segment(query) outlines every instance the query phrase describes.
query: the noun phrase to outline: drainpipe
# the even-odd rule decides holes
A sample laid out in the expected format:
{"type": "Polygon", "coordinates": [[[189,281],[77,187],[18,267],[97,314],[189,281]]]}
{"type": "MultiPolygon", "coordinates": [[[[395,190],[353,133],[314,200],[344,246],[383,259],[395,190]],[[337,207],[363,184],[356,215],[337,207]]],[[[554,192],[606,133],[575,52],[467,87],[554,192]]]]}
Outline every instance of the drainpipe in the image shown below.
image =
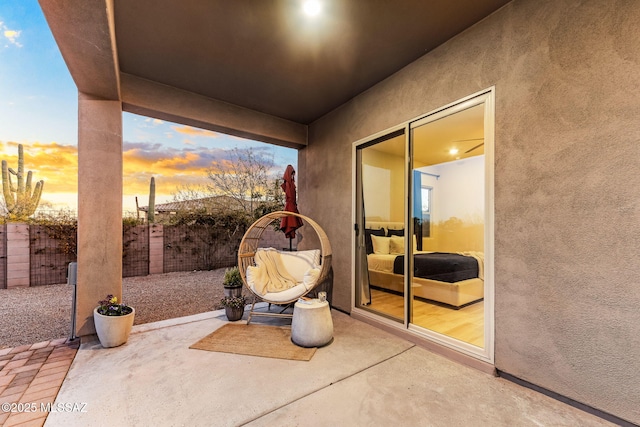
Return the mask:
{"type": "Polygon", "coordinates": [[[67,284],[73,286],[72,308],[71,313],[71,331],[70,340],[74,340],[78,338],[75,334],[76,328],[76,322],[77,300],[77,262],[70,262],[68,268],[68,275],[67,284]]]}

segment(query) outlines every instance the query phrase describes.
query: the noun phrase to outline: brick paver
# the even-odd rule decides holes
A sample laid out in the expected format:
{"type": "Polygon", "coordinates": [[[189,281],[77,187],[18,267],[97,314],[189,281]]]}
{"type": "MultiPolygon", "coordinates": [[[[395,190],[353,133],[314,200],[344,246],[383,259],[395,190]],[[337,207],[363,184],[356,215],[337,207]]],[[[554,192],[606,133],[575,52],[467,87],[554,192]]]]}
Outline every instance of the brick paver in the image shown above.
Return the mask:
{"type": "Polygon", "coordinates": [[[14,347],[9,353],[11,354],[20,353],[28,350],[31,346],[32,345],[22,345],[24,346],[14,347]]]}
{"type": "Polygon", "coordinates": [[[3,407],[0,411],[0,426],[41,427],[44,423],[48,414],[44,407],[53,403],[62,384],[79,346],[79,340],[69,343],[65,338],[12,348],[0,349],[0,403],[13,405],[8,408],[3,407]]]}
{"type": "Polygon", "coordinates": [[[46,341],[42,342],[31,345],[30,350],[35,350],[43,348],[45,348],[48,346],[50,342],[49,341],[46,341]]]}

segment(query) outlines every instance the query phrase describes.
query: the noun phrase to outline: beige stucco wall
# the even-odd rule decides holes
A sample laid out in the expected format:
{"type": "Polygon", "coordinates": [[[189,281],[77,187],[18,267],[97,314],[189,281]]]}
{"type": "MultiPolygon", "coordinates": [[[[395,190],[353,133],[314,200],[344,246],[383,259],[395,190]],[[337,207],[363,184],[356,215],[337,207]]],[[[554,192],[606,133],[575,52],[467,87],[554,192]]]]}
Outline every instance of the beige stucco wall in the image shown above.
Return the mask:
{"type": "Polygon", "coordinates": [[[299,202],[325,228],[334,248],[334,305],[345,310],[351,310],[352,150],[353,142],[495,84],[496,94],[495,171],[495,294],[496,368],[629,421],[639,423],[638,386],[640,379],[640,264],[636,259],[640,244],[640,167],[640,2],[633,0],[516,0],[477,25],[311,125],[309,147],[300,151],[299,202]]]}
{"type": "Polygon", "coordinates": [[[76,335],[81,336],[96,333],[93,321],[93,309],[109,294],[115,295],[121,302],[122,295],[122,111],[120,102],[105,100],[80,93],[78,100],[78,248],[76,335]]]}

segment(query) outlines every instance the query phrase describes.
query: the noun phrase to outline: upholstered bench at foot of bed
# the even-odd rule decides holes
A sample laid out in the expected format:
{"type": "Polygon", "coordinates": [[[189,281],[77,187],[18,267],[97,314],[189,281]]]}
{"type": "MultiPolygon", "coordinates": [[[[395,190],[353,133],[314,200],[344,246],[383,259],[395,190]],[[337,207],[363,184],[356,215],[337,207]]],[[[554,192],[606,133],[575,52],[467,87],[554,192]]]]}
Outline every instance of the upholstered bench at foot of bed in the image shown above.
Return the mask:
{"type": "MultiPolygon", "coordinates": [[[[433,280],[414,277],[414,281],[412,285],[412,292],[414,297],[422,298],[442,303],[457,308],[484,298],[484,281],[479,278],[470,279],[452,283],[442,282],[433,280]]],[[[386,289],[398,293],[404,293],[404,276],[391,273],[381,272],[373,270],[369,270],[369,276],[370,284],[381,289],[386,289]]]]}
{"type": "Polygon", "coordinates": [[[442,282],[425,279],[417,279],[421,282],[416,284],[412,287],[413,295],[417,297],[435,301],[450,305],[457,308],[479,300],[483,299],[484,295],[484,283],[482,279],[474,278],[452,283],[442,282]]]}

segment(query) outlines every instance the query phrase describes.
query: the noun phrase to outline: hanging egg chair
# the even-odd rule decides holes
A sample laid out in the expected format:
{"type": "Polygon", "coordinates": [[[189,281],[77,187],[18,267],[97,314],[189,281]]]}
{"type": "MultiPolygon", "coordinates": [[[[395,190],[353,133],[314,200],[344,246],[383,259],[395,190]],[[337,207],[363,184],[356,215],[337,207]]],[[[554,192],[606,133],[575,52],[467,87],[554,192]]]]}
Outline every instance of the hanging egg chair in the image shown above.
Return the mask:
{"type": "Polygon", "coordinates": [[[266,316],[291,318],[292,314],[255,311],[256,301],[261,300],[270,304],[287,305],[310,293],[328,277],[331,267],[332,250],[327,236],[323,229],[313,220],[301,214],[287,211],[277,211],[265,215],[257,220],[250,226],[241,240],[238,252],[238,266],[244,286],[254,296],[247,323],[250,323],[253,316],[266,316]],[[319,248],[300,251],[281,251],[271,248],[261,246],[263,234],[268,227],[274,228],[273,223],[289,216],[296,216],[313,229],[319,240],[319,248]]]}

